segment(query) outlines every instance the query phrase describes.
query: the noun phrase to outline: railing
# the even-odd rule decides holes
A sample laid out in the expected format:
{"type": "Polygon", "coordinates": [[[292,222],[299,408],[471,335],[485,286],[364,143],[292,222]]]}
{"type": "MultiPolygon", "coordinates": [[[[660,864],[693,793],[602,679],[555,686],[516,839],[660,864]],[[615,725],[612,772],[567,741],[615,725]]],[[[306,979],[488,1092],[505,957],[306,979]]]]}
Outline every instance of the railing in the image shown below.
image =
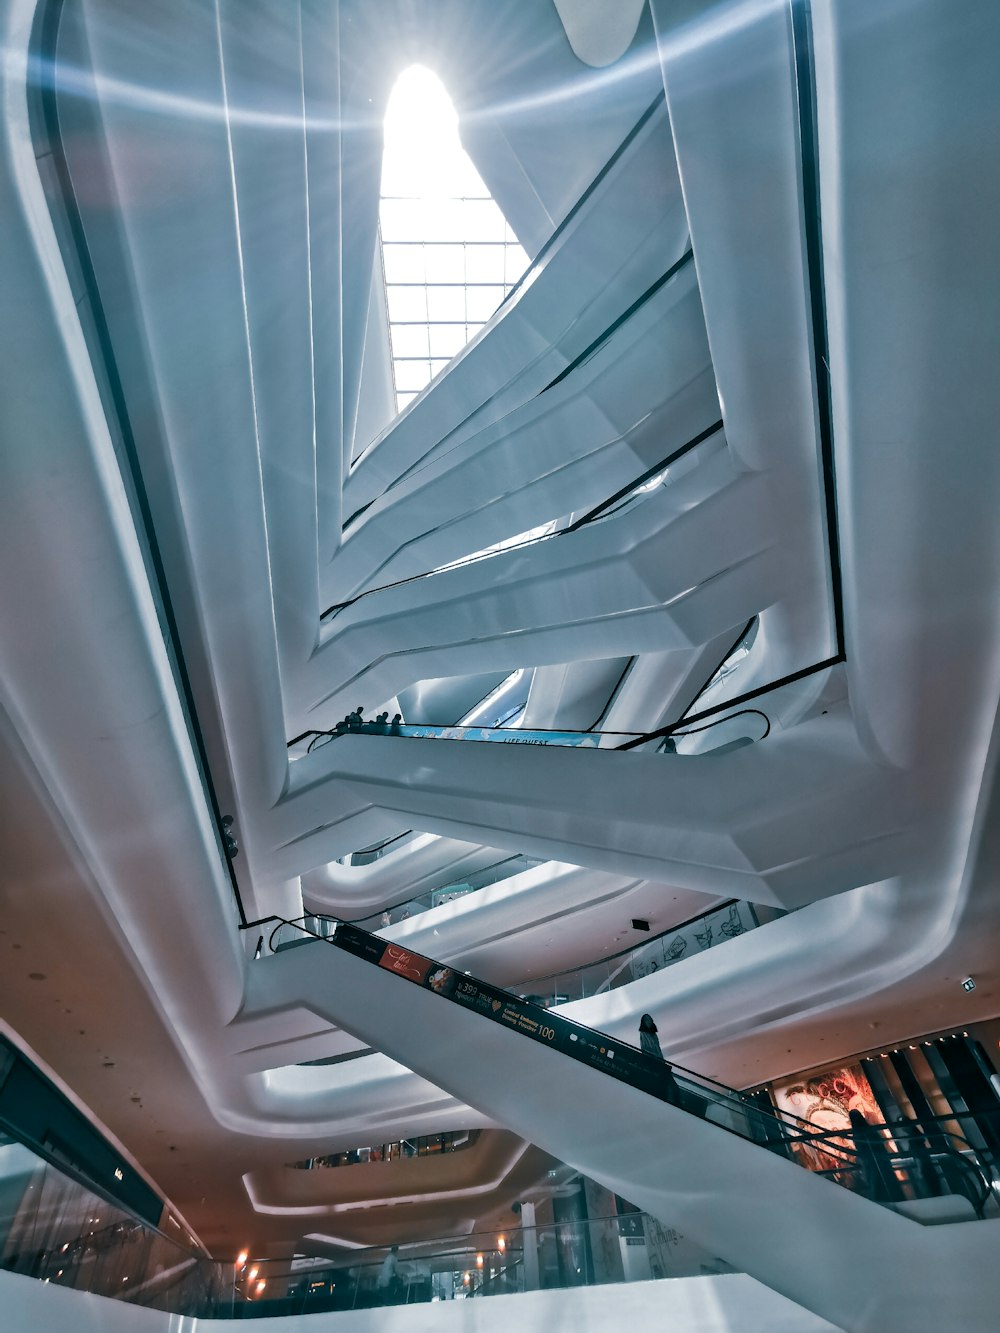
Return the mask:
{"type": "Polygon", "coordinates": [[[669,928],[607,958],[579,967],[548,976],[525,981],[519,987],[520,992],[531,992],[525,997],[545,1008],[613,990],[747,933],[762,924],[753,904],[732,900],[669,928]]]}
{"type": "Polygon", "coordinates": [[[387,905],[384,909],[352,922],[369,930],[376,931],[415,917],[435,908],[503,882],[543,863],[541,859],[515,853],[470,873],[461,880],[450,882],[421,895],[387,905]]]}
{"type": "Polygon", "coordinates": [[[227,1277],[216,1262],[193,1250],[172,1218],[165,1224],[178,1232],[176,1240],[116,1206],[17,1142],[0,1139],[0,1180],[3,1186],[4,1209],[0,1215],[0,1268],[56,1285],[179,1314],[199,1314],[218,1305],[227,1290],[227,1277]]]}
{"type": "MultiPolygon", "coordinates": [[[[308,1259],[240,1262],[237,1266],[212,1261],[124,1212],[18,1143],[0,1140],[0,1173],[7,1202],[0,1239],[0,1267],[55,1284],[186,1315],[243,1318],[505,1294],[549,1286],[573,1286],[626,1279],[636,1275],[617,1264],[607,1229],[624,1238],[635,1234],[636,1215],[554,1223],[553,1227],[521,1228],[510,1235],[484,1235],[356,1253],[337,1266],[308,1259]]],[[[514,1031],[774,1153],[808,1166],[833,1182],[923,1222],[956,1222],[998,1214],[993,1158],[954,1130],[956,1115],[873,1126],[857,1115],[842,1127],[818,1132],[805,1120],[761,1107],[758,1100],[589,1028],[343,923],[326,942],[514,1031]]]]}
{"type": "MultiPolygon", "coordinates": [[[[519,292],[534,281],[551,251],[566,231],[572,221],[611,172],[649,120],[664,103],[662,91],[652,101],[594,178],[550,234],[520,277],[503,298],[493,318],[510,303],[519,292]]],[[[383,432],[383,436],[377,437],[364,448],[351,465],[353,470],[387,432],[383,432]]],[[[345,536],[354,520],[370,507],[369,502],[347,518],[344,524],[345,536]]]]}
{"type": "Polygon", "coordinates": [[[341,864],[348,865],[352,867],[359,867],[371,864],[393,851],[401,849],[411,837],[417,836],[413,830],[405,830],[400,833],[385,839],[379,843],[359,850],[341,859],[341,864]]]}
{"type": "MultiPolygon", "coordinates": [[[[670,482],[669,469],[698,446],[721,432],[724,424],[721,419],[714,422],[580,517],[564,526],[558,526],[563,520],[557,518],[542,526],[544,531],[532,530],[532,535],[512,538],[427,571],[372,588],[366,589],[342,602],[332,604],[320,614],[321,623],[328,623],[343,611],[364,599],[389,590],[426,580],[440,574],[571,534],[592,523],[606,519],[648,496],[650,492],[670,482]]],[[[675,266],[626,312],[626,317],[630,315],[670,277],[693,257],[689,250],[681,262],[675,266]]],[[[621,318],[577,360],[585,359],[622,324],[621,318]]],[[[550,388],[572,369],[572,364],[546,388],[550,388]]]]}
{"type": "Polygon", "coordinates": [[[18,1143],[0,1139],[0,1170],[5,1202],[0,1229],[0,1267],[47,1283],[188,1317],[234,1319],[360,1309],[443,1300],[470,1299],[530,1290],[618,1282],[639,1277],[688,1275],[683,1266],[664,1262],[640,1272],[623,1262],[629,1239],[662,1231],[654,1220],[632,1211],[620,1217],[587,1219],[420,1242],[355,1251],[339,1262],[301,1257],[277,1260],[242,1257],[238,1263],[211,1259],[167,1237],[85,1189],[18,1143]]]}
{"type": "MultiPolygon", "coordinates": [[[[654,1277],[671,1278],[703,1273],[707,1254],[671,1254],[659,1224],[646,1214],[630,1211],[624,1214],[513,1228],[509,1233],[482,1233],[355,1252],[337,1264],[309,1259],[249,1261],[236,1277],[237,1300],[227,1303],[220,1313],[245,1318],[366,1309],[449,1300],[478,1299],[535,1290],[600,1285],[654,1277]],[[644,1265],[633,1263],[632,1245],[642,1244],[644,1265]],[[256,1273],[250,1282],[243,1274],[256,1273]]],[[[713,1272],[733,1271],[720,1260],[712,1261],[713,1272]]]]}
{"type": "MultiPolygon", "coordinates": [[[[470,874],[465,881],[449,883],[418,897],[398,901],[364,917],[349,921],[368,930],[377,931],[410,919],[452,900],[500,883],[542,863],[536,859],[516,853],[470,874]]],[[[346,919],[320,913],[308,913],[289,922],[282,921],[272,930],[268,945],[269,952],[279,952],[284,948],[305,942],[300,926],[309,934],[325,938],[332,936],[338,923],[346,919]]]]}
{"type": "Polygon", "coordinates": [[[880,1127],[859,1124],[857,1140],[852,1124],[831,1133],[818,1133],[807,1120],[762,1107],[757,1100],[692,1070],[685,1069],[483,981],[349,925],[341,924],[323,941],[472,1011],[481,1021],[491,1021],[532,1040],[775,1153],[801,1163],[821,1143],[825,1164],[822,1172],[838,1184],[858,1190],[873,1201],[896,1207],[946,1197],[952,1210],[944,1217],[935,1203],[921,1219],[957,1221],[984,1216],[988,1204],[996,1212],[991,1161],[965,1141],[934,1144],[917,1122],[888,1127],[889,1138],[880,1127]],[[888,1173],[898,1178],[901,1197],[871,1184],[888,1173]],[[959,1158],[963,1161],[964,1185],[957,1174],[949,1178],[947,1165],[959,1158]],[[954,1208],[955,1198],[969,1205],[969,1211],[954,1208]]]}
{"type": "Polygon", "coordinates": [[[755,708],[744,708],[715,719],[703,727],[683,728],[683,723],[649,732],[576,731],[536,728],[528,729],[513,727],[438,726],[397,722],[364,721],[348,725],[347,721],[330,730],[315,729],[302,733],[289,742],[290,746],[300,745],[310,738],[307,753],[345,736],[356,735],[552,746],[587,749],[634,749],[647,745],[657,753],[676,754],[677,739],[731,723],[739,718],[754,717],[754,723],[741,722],[735,727],[728,728],[718,746],[690,758],[699,758],[721,750],[725,751],[766,738],[770,731],[770,721],[766,714],[755,708]]]}
{"type": "MultiPolygon", "coordinates": [[[[991,1155],[973,1147],[969,1140],[949,1127],[955,1116],[943,1116],[917,1121],[902,1120],[831,1131],[800,1135],[792,1141],[792,1149],[803,1165],[877,1202],[895,1206],[920,1218],[922,1211],[904,1206],[926,1200],[966,1200],[977,1218],[996,1214],[1000,1205],[991,1155]],[[822,1165],[832,1151],[836,1158],[830,1166],[822,1165]]],[[[952,1219],[946,1210],[936,1219],[932,1210],[923,1214],[929,1220],[961,1220],[958,1216],[952,1219]]]]}
{"type": "Polygon", "coordinates": [[[422,1157],[430,1157],[464,1151],[472,1147],[478,1140],[480,1133],[479,1129],[450,1131],[414,1137],[381,1144],[365,1146],[341,1152],[311,1158],[288,1164],[292,1169],[305,1170],[329,1169],[344,1166],[386,1162],[422,1157]]]}

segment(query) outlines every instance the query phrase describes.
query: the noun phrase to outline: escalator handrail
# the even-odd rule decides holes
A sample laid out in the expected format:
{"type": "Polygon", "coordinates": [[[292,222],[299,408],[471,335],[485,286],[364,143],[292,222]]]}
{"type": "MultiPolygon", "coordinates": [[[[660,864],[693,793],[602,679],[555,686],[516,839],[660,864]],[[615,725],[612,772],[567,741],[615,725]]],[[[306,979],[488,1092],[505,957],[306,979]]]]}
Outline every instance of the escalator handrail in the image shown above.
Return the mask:
{"type": "Polygon", "coordinates": [[[723,430],[724,424],[720,418],[685,442],[663,459],[634,479],[580,518],[566,527],[523,540],[496,552],[477,553],[435,569],[425,571],[372,588],[368,588],[341,602],[333,603],[320,613],[320,623],[329,622],[344,610],[368,597],[477,563],[513,551],[519,551],[578,531],[583,527],[607,517],[606,511],[657,474],[678,461],[688,453],[723,430]]]}
{"type": "MultiPolygon", "coordinates": [[[[407,891],[408,896],[368,912],[362,918],[345,918],[322,912],[308,912],[286,924],[298,927],[299,923],[308,919],[314,919],[322,921],[341,922],[353,925],[362,925],[374,915],[384,911],[392,911],[413,901],[411,888],[407,891]]],[[[519,858],[523,853],[514,853],[471,873],[480,874],[497,868],[519,858]]],[[[502,883],[503,879],[480,886],[484,888],[491,887],[496,883],[502,883]]],[[[271,940],[280,926],[274,929],[271,934],[271,940]]]]}
{"type": "MultiPolygon", "coordinates": [[[[335,935],[322,936],[300,924],[275,915],[262,920],[276,922],[275,931],[283,924],[380,967],[390,950],[397,950],[397,957],[423,965],[421,980],[405,976],[397,966],[386,969],[412,983],[423,985],[424,978],[442,973],[490,1000],[498,998],[501,1004],[472,1010],[487,1019],[510,1026],[505,1020],[506,1008],[532,1011],[528,1027],[512,1027],[523,1036],[549,1042],[553,1039],[537,1035],[542,1031],[549,1032],[553,1021],[566,1030],[570,1040],[552,1048],[669,1103],[672,1097],[663,1091],[665,1070],[680,1078],[694,1096],[702,1099],[708,1091],[716,1104],[732,1104],[749,1120],[753,1118],[779,1130],[774,1139],[763,1142],[742,1134],[738,1136],[772,1149],[789,1146],[789,1129],[805,1126],[805,1133],[812,1134],[815,1127],[790,1113],[770,1113],[746,1100],[738,1091],[698,1072],[652,1056],[620,1038],[610,1036],[520,998],[512,992],[472,978],[449,965],[405,949],[346,922],[340,922],[335,935]],[[619,1072],[624,1062],[646,1075],[639,1082],[619,1072]],[[582,1055],[584,1049],[596,1050],[603,1063],[582,1055]],[[614,1055],[627,1053],[625,1061],[614,1064],[614,1055]],[[353,934],[354,948],[343,941],[353,934]]],[[[431,985],[427,987],[442,998],[468,1009],[469,1005],[431,985]]],[[[739,1133],[723,1124],[716,1127],[739,1133]]]]}
{"type": "MultiPolygon", "coordinates": [[[[386,911],[391,912],[414,901],[411,888],[409,896],[368,913],[362,918],[340,918],[349,924],[362,926],[365,921],[380,912],[386,911]]],[[[523,853],[514,853],[509,856],[500,859],[478,870],[469,873],[473,875],[479,875],[491,870],[497,869],[501,866],[506,865],[524,855],[523,853]]],[[[503,883],[505,878],[510,878],[514,876],[506,876],[501,879],[484,884],[472,892],[478,892],[482,889],[493,887],[497,884],[503,883]]],[[[414,914],[419,916],[421,913],[414,914]]]]}
{"type": "MultiPolygon", "coordinates": [[[[808,1147],[823,1143],[825,1152],[838,1163],[831,1174],[863,1168],[863,1151],[850,1128],[817,1131],[812,1124],[787,1111],[767,1111],[726,1085],[600,1032],[445,965],[343,922],[326,942],[439,995],[443,999],[584,1063],[679,1109],[705,1118],[712,1104],[736,1108],[743,1125],[713,1121],[714,1126],[788,1158],[798,1142],[808,1147]],[[759,1138],[753,1130],[765,1130],[759,1138]]],[[[966,1194],[978,1217],[982,1217],[993,1188],[971,1145],[968,1153],[956,1149],[951,1141],[930,1150],[933,1160],[953,1159],[975,1189],[976,1197],[966,1194]]],[[[928,1138],[926,1129],[920,1121],[904,1121],[878,1126],[887,1136],[899,1140],[928,1138]]],[[[898,1168],[911,1155],[885,1145],[886,1158],[898,1168]]],[[[942,1129],[949,1141],[962,1138],[942,1129]]]]}
{"type": "Polygon", "coordinates": [[[766,724],[764,734],[757,740],[763,740],[771,733],[770,717],[758,708],[741,708],[714,719],[704,726],[688,727],[686,723],[680,722],[645,733],[588,730],[584,731],[536,727],[530,728],[466,726],[462,724],[439,726],[430,724],[384,723],[365,721],[353,729],[311,729],[301,733],[288,742],[289,747],[313,737],[311,748],[323,748],[314,743],[325,736],[330,742],[346,736],[386,736],[396,739],[439,739],[494,743],[526,743],[550,745],[562,748],[600,749],[621,751],[634,749],[653,741],[695,734],[744,715],[760,716],[766,724]],[[601,746],[602,738],[629,738],[624,744],[601,746]],[[452,733],[464,731],[478,733],[497,733],[485,738],[481,735],[457,736],[452,733]],[[533,740],[540,736],[553,738],[549,740],[533,740]]]}

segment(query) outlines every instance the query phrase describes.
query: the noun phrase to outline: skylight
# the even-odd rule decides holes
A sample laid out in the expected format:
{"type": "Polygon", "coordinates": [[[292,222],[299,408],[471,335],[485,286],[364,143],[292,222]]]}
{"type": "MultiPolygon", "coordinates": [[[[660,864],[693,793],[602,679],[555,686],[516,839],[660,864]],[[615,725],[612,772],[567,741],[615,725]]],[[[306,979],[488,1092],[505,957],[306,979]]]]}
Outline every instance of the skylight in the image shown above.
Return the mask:
{"type": "Polygon", "coordinates": [[[397,410],[401,410],[442,370],[492,315],[527,266],[527,257],[458,138],[458,115],[440,79],[427,68],[415,64],[400,75],[390,97],[385,118],[380,223],[397,410]]]}

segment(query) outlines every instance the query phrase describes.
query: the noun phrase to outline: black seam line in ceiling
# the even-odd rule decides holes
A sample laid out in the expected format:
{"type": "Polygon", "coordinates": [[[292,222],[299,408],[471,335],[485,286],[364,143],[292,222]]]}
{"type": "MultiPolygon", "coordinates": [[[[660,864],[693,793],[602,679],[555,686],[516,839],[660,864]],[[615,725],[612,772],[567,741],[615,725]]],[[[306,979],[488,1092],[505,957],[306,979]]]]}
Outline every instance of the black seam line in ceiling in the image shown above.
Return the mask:
{"type": "Polygon", "coordinates": [[[29,73],[29,112],[35,145],[42,136],[48,142],[60,189],[60,201],[93,318],[97,349],[107,378],[110,406],[122,441],[122,450],[115,451],[129,503],[157,604],[159,622],[205,794],[212,812],[219,854],[226,865],[242,928],[248,923],[233,862],[224,852],[221,836],[222,813],[211,774],[206,745],[198,719],[190,676],[183,653],[179,631],[120,374],[99,287],[62,140],[56,89],[56,62],[59,31],[65,0],[44,0],[36,14],[29,47],[34,74],[29,73]],[[37,100],[32,95],[32,84],[37,91],[37,100]]]}
{"type": "MultiPolygon", "coordinates": [[[[662,92],[656,96],[624,139],[543,244],[525,271],[504,297],[491,319],[504,308],[538,268],[573,219],[620,159],[665,99],[662,92]]],[[[351,470],[357,467],[365,456],[377,444],[377,439],[371,441],[351,464],[351,470]]],[[[346,533],[348,526],[368,508],[366,503],[345,520],[342,531],[346,533]]],[[[485,403],[475,408],[455,429],[460,429],[485,403]]]]}
{"type": "Polygon", "coordinates": [[[611,338],[615,332],[672,278],[693,260],[693,250],[689,247],[681,257],[646,289],[640,296],[541,390],[539,396],[557,385],[599,350],[601,346],[611,338]]]}
{"type": "MultiPolygon", "coordinates": [[[[637,299],[608,326],[552,380],[536,393],[533,398],[524,401],[535,401],[565,378],[598,351],[603,344],[633,315],[667,283],[693,260],[693,250],[689,247],[682,256],[652,283],[637,299]]],[[[425,454],[385,487],[383,496],[424,466],[425,454]]],[[[431,448],[435,448],[460,429],[498,395],[494,394],[484,400],[457,425],[431,448]]],[[[354,511],[343,527],[344,535],[357,519],[375,504],[379,496],[354,511]]],[[[320,620],[339,607],[350,603],[332,605],[320,614],[320,620]]]]}
{"type": "MultiPolygon", "coordinates": [[[[670,454],[653,465],[571,524],[564,528],[516,543],[495,554],[502,554],[540,544],[574,533],[584,526],[601,518],[610,507],[626,497],[658,473],[667,468],[723,429],[723,422],[720,418],[680,446],[670,454]]],[[[437,569],[422,572],[378,587],[366,589],[343,602],[333,604],[321,613],[320,622],[328,621],[343,611],[369,596],[430,578],[489,559],[493,556],[476,554],[437,569]]]]}
{"type": "MultiPolygon", "coordinates": [[[[789,0],[798,122],[802,192],[803,226],[806,243],[806,264],[821,463],[835,637],[835,653],[825,659],[698,713],[688,714],[655,734],[666,736],[684,726],[715,715],[801,679],[846,662],[842,575],[833,437],[832,408],[824,257],[822,234],[815,67],[810,0],[789,0]]],[[[618,749],[632,749],[638,742],[629,741],[618,749]]]]}
{"type": "Polygon", "coordinates": [[[810,0],[789,0],[792,29],[795,81],[799,131],[803,212],[818,421],[837,658],[846,661],[842,578],[834,453],[825,266],[822,234],[821,193],[818,150],[818,121],[815,78],[815,62],[810,0]]]}
{"type": "Polygon", "coordinates": [[[637,660],[637,655],[629,656],[607,699],[605,704],[595,721],[584,730],[594,732],[606,717],[617,698],[626,678],[637,660]]]}

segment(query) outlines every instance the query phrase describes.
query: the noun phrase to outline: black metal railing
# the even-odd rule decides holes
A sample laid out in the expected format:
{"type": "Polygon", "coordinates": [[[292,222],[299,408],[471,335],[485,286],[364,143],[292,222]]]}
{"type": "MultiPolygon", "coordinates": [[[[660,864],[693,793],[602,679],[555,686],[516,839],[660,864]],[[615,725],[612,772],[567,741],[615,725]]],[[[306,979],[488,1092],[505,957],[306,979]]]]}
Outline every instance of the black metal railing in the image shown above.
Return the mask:
{"type": "MultiPolygon", "coordinates": [[[[415,583],[513,551],[519,550],[577,532],[584,527],[618,513],[643,494],[642,488],[698,446],[723,430],[723,421],[718,419],[637,477],[632,479],[578,519],[565,526],[506,544],[502,543],[427,571],[359,592],[355,596],[329,606],[320,615],[321,623],[328,623],[344,610],[371,596],[415,583]]],[[[588,350],[588,356],[595,351],[595,347],[588,350]]],[[[610,335],[606,332],[598,342],[610,335]]],[[[662,279],[653,289],[662,285],[662,279]]],[[[684,260],[691,258],[689,251],[684,260]]],[[[610,331],[618,327],[619,320],[610,331]]]]}
{"type": "MultiPolygon", "coordinates": [[[[926,1124],[905,1121],[886,1126],[844,1124],[844,1128],[825,1132],[786,1111],[766,1110],[758,1101],[696,1071],[677,1065],[446,965],[342,922],[323,941],[466,1009],[632,1087],[788,1159],[808,1166],[810,1154],[822,1153],[817,1173],[882,1205],[901,1206],[921,1200],[956,1196],[970,1205],[972,1217],[983,1217],[990,1203],[996,1211],[992,1165],[982,1153],[960,1136],[929,1133],[926,1124]]],[[[947,1220],[964,1220],[961,1210],[947,1220]]]]}
{"type": "Polygon", "coordinates": [[[770,718],[762,710],[754,708],[734,708],[732,712],[712,720],[705,726],[689,726],[687,722],[675,723],[647,732],[581,731],[538,728],[468,726],[463,724],[444,726],[383,721],[344,722],[331,729],[311,729],[294,737],[289,746],[308,744],[307,753],[343,736],[358,735],[419,739],[438,739],[529,745],[549,745],[563,748],[629,750],[658,741],[660,753],[674,753],[675,740],[714,728],[738,718],[751,717],[759,719],[754,725],[744,724],[739,737],[720,743],[719,749],[766,739],[771,729],[770,718]]]}

